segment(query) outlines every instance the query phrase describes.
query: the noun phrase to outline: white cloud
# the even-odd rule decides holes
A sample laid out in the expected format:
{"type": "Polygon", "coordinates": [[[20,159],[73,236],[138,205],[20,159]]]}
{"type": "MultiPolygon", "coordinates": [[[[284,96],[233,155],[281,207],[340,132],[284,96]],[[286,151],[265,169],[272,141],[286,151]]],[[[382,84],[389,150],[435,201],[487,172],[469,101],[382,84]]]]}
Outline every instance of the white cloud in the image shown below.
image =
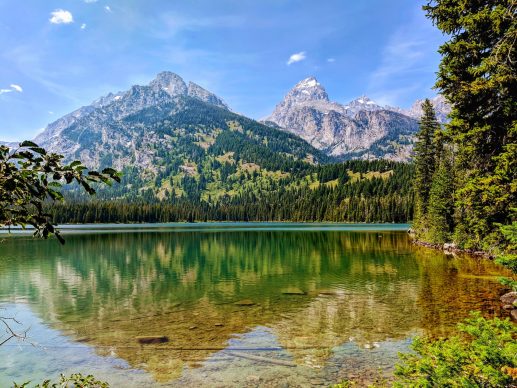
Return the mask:
{"type": "Polygon", "coordinates": [[[0,95],[6,93],[15,92],[13,91],[19,92],[23,92],[23,88],[19,85],[15,84],[12,84],[11,83],[10,88],[6,88],[0,89],[0,95]]]}
{"type": "Polygon", "coordinates": [[[335,58],[329,58],[328,57],[327,62],[331,63],[335,62],[335,58]]]}
{"type": "Polygon", "coordinates": [[[86,29],[87,26],[86,23],[83,23],[80,28],[83,30],[86,29]]]}
{"type": "Polygon", "coordinates": [[[68,24],[73,22],[73,15],[69,11],[61,9],[56,9],[51,13],[51,17],[49,21],[54,24],[68,24]]]}
{"type": "Polygon", "coordinates": [[[110,7],[111,6],[105,6],[104,8],[107,12],[111,13],[112,11],[110,7]]]}
{"type": "Polygon", "coordinates": [[[99,0],[84,0],[85,3],[94,3],[98,1],[99,0]]]}
{"type": "Polygon", "coordinates": [[[293,54],[290,56],[288,62],[287,60],[287,65],[290,65],[294,63],[299,62],[305,59],[306,59],[306,52],[303,51],[298,53],[293,54]]]}
{"type": "Polygon", "coordinates": [[[11,84],[10,87],[18,92],[23,92],[23,88],[19,85],[15,84],[11,84]]]}

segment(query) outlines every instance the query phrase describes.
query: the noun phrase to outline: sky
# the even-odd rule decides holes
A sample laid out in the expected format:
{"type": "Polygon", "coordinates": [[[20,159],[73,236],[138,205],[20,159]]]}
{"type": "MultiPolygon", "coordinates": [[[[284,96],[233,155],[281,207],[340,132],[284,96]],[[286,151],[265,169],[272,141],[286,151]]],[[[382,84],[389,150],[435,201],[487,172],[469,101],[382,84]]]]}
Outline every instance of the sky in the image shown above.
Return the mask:
{"type": "Polygon", "coordinates": [[[437,49],[446,39],[425,17],[419,1],[409,0],[253,0],[0,0],[0,141],[16,141],[34,138],[47,124],[105,94],[129,89],[133,84],[147,84],[162,70],[174,71],[185,80],[195,82],[223,98],[234,111],[256,119],[266,117],[294,84],[307,77],[314,75],[326,89],[332,101],[344,103],[365,94],[380,104],[408,107],[417,99],[435,96],[433,87],[440,58],[437,49]]]}

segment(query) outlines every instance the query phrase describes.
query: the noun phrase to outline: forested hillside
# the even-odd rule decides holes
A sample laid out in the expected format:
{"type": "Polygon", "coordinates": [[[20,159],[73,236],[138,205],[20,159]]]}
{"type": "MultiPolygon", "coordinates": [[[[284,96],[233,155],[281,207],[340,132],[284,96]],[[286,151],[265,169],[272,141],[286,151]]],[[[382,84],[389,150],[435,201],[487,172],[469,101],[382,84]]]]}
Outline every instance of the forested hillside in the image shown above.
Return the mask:
{"type": "MultiPolygon", "coordinates": [[[[413,214],[412,165],[385,161],[351,161],[339,164],[313,165],[308,163],[275,165],[275,159],[262,161],[264,166],[272,166],[271,170],[224,153],[226,161],[215,159],[204,165],[204,169],[190,173],[183,171],[175,175],[171,169],[170,176],[161,177],[154,186],[118,197],[113,194],[121,189],[115,186],[110,189],[99,188],[97,199],[92,201],[74,192],[67,193],[68,202],[55,204],[50,210],[57,223],[206,221],[328,221],[355,222],[409,222],[413,214]],[[172,191],[163,191],[163,180],[172,191]]],[[[131,175],[124,175],[122,185],[130,185],[131,175]]]]}

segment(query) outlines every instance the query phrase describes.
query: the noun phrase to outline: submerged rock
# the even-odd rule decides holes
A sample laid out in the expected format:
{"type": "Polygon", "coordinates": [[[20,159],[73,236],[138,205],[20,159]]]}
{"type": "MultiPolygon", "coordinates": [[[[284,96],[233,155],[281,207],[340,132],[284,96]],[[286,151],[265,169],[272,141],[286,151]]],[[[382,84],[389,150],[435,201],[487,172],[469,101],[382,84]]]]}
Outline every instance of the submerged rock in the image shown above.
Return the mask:
{"type": "Polygon", "coordinates": [[[282,291],[283,296],[284,295],[306,295],[306,292],[298,288],[289,288],[282,291]]]}
{"type": "Polygon", "coordinates": [[[155,344],[168,342],[169,340],[167,336],[138,336],[140,337],[136,337],[138,343],[143,344],[155,344]]]}
{"type": "Polygon", "coordinates": [[[256,305],[254,304],[256,303],[249,299],[245,299],[234,303],[235,305],[240,306],[251,306],[256,305]]]}

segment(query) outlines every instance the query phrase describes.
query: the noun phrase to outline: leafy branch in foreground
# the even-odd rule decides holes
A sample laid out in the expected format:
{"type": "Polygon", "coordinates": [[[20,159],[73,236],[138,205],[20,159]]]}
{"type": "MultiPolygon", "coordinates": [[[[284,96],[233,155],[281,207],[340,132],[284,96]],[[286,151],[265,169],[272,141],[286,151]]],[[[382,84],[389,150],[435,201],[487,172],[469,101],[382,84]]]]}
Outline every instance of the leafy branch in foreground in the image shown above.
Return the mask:
{"type": "Polygon", "coordinates": [[[396,372],[397,380],[393,386],[398,387],[512,387],[517,381],[517,327],[508,320],[494,319],[485,319],[477,312],[472,312],[470,317],[463,323],[458,325],[459,335],[435,341],[419,338],[415,339],[412,347],[416,354],[401,354],[402,364],[397,365],[396,372]]]}
{"type": "Polygon", "coordinates": [[[63,196],[59,190],[64,185],[75,183],[80,185],[90,196],[96,193],[91,183],[104,183],[110,185],[113,181],[120,182],[120,174],[112,168],[107,168],[101,171],[89,170],[79,161],[74,161],[67,165],[62,162],[63,156],[55,153],[48,153],[36,144],[29,141],[20,143],[19,148],[12,152],[5,146],[0,146],[0,227],[22,226],[24,229],[28,224],[35,228],[34,236],[46,238],[54,234],[61,243],[65,242],[52,222],[50,214],[46,213],[43,206],[45,201],[63,201],[63,196]]]}
{"type": "MultiPolygon", "coordinates": [[[[54,383],[50,380],[46,380],[41,383],[36,385],[35,388],[66,388],[70,387],[83,388],[108,388],[109,384],[96,379],[95,377],[91,375],[85,376],[79,373],[75,373],[67,377],[65,375],[61,374],[59,381],[54,383]]],[[[14,383],[14,388],[24,388],[28,387],[31,382],[26,382],[22,384],[18,384],[14,383]]]]}

